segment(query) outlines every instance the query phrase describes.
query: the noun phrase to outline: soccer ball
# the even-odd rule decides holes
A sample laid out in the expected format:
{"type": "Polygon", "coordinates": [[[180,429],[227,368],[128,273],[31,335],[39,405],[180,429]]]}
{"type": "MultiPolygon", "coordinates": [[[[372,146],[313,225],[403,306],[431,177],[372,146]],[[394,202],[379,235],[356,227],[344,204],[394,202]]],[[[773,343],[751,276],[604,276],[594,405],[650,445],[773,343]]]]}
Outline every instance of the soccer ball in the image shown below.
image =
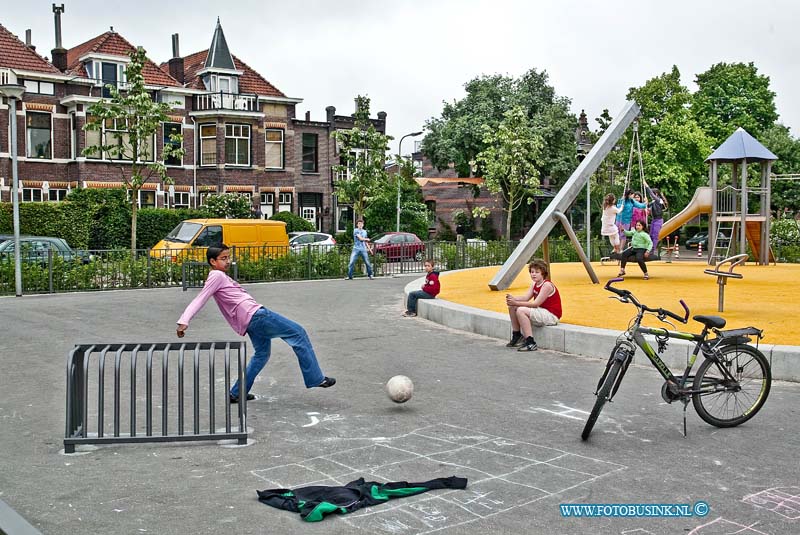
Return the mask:
{"type": "Polygon", "coordinates": [[[397,403],[403,403],[412,398],[414,386],[412,382],[408,377],[402,375],[398,375],[391,378],[386,385],[386,390],[388,395],[391,400],[397,403]]]}

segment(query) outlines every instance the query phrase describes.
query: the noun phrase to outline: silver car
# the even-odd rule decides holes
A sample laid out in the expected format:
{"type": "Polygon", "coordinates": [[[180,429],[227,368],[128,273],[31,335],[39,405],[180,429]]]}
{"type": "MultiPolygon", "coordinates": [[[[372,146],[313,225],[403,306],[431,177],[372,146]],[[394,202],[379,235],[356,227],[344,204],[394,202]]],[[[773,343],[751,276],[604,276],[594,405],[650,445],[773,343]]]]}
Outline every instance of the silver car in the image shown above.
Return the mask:
{"type": "Polygon", "coordinates": [[[336,242],[332,235],[319,232],[291,232],[289,235],[289,244],[290,248],[293,252],[297,252],[307,247],[311,246],[315,250],[320,250],[325,251],[335,246],[336,242]]]}

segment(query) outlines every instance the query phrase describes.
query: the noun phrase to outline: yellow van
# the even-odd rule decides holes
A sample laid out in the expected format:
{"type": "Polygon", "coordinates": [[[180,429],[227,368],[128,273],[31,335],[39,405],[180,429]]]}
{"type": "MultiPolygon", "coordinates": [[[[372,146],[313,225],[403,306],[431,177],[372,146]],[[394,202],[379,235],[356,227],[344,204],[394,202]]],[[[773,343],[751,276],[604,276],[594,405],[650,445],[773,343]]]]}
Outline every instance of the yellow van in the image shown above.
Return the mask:
{"type": "Polygon", "coordinates": [[[183,221],[151,249],[151,256],[155,258],[172,257],[174,262],[180,258],[189,258],[204,262],[207,247],[221,243],[235,249],[236,259],[245,257],[256,258],[263,256],[284,256],[288,250],[288,237],[285,223],[280,221],[253,219],[193,219],[183,221]]]}

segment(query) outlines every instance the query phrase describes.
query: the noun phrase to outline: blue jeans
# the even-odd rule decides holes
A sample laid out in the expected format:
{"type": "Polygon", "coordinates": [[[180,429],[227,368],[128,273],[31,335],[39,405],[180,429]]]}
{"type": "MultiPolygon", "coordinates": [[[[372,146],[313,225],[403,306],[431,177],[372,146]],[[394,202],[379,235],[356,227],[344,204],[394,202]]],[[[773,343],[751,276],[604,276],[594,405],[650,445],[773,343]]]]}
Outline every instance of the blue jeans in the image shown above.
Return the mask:
{"type": "Polygon", "coordinates": [[[417,311],[417,301],[420,299],[433,299],[436,297],[422,290],[418,290],[409,293],[407,301],[407,309],[409,312],[416,313],[417,311]]]}
{"type": "Polygon", "coordinates": [[[373,273],[371,264],[368,257],[368,253],[366,248],[362,249],[356,248],[354,247],[352,251],[349,263],[348,270],[348,278],[353,278],[353,273],[356,262],[358,257],[361,256],[366,266],[368,276],[372,277],[373,273]]]}
{"type": "MultiPolygon", "coordinates": [[[[292,347],[298,359],[306,388],[315,387],[321,383],[325,377],[320,368],[306,331],[298,324],[274,312],[262,307],[253,316],[248,327],[247,332],[253,344],[254,352],[247,366],[245,375],[247,388],[249,392],[257,376],[269,360],[271,353],[271,338],[281,338],[292,347]]],[[[229,393],[234,397],[239,397],[239,383],[238,379],[229,393]]]]}

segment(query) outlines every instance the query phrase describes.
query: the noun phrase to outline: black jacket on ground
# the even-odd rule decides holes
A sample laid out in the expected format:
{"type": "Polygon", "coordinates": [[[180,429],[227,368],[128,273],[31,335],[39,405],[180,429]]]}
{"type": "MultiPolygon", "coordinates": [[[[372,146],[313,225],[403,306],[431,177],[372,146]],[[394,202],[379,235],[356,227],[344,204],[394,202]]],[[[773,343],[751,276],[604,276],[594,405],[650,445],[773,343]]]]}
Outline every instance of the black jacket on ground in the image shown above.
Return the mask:
{"type": "Polygon", "coordinates": [[[467,479],[453,476],[418,483],[398,482],[381,483],[375,482],[366,482],[362,477],[343,486],[311,486],[292,489],[271,489],[257,492],[259,501],[274,507],[300,513],[303,520],[311,522],[321,520],[327,515],[333,513],[346,514],[368,506],[383,503],[392,498],[410,496],[436,489],[465,489],[467,484],[467,479]]]}

